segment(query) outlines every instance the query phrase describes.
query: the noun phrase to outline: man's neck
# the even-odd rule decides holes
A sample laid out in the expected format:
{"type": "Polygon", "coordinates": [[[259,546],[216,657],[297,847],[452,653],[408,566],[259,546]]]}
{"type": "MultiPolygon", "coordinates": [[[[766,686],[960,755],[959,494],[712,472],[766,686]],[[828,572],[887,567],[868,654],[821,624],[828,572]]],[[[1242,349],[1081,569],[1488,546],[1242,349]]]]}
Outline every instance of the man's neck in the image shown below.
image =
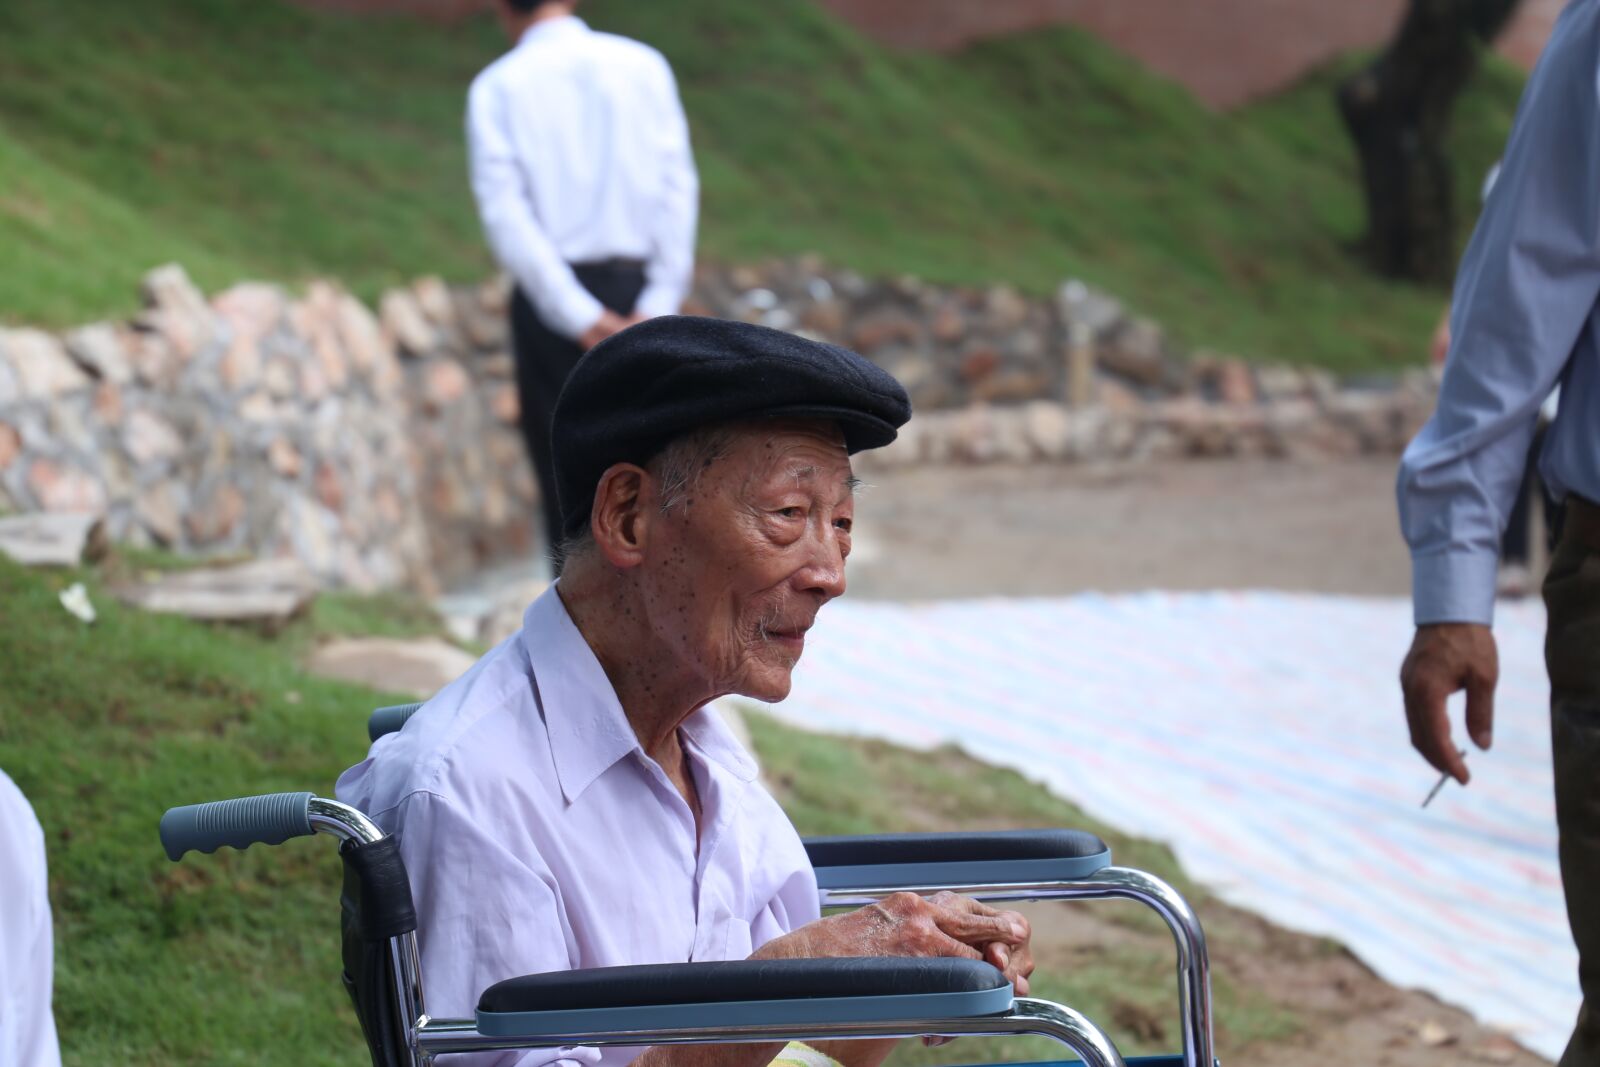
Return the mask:
{"type": "Polygon", "coordinates": [[[555,2],[542,4],[526,15],[514,20],[508,28],[510,36],[514,42],[520,39],[529,29],[538,24],[573,15],[574,5],[570,3],[555,2]]]}
{"type": "Polygon", "coordinates": [[[704,679],[681,671],[671,650],[662,646],[640,609],[629,604],[629,590],[616,575],[604,573],[603,566],[569,568],[556,589],[563,605],[604,670],[645,753],[664,767],[677,766],[682,758],[676,730],[685,720],[708,701],[725,694],[711,691],[704,679]]]}

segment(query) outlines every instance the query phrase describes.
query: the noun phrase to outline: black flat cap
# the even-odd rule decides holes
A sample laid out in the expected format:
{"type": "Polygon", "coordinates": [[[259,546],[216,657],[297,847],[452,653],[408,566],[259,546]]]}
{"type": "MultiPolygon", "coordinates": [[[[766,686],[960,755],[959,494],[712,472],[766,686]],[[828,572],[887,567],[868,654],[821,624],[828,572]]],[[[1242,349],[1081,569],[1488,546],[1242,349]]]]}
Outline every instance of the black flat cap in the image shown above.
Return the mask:
{"type": "Polygon", "coordinates": [[[851,350],[764,327],[734,321],[692,316],[663,316],[629,327],[596,346],[579,361],[563,388],[552,417],[552,454],[564,532],[573,536],[587,525],[597,484],[608,467],[620,462],[643,464],[681,434],[712,424],[761,418],[798,417],[834,420],[841,426],[850,453],[889,444],[912,413],[905,389],[890,375],[851,350]]]}

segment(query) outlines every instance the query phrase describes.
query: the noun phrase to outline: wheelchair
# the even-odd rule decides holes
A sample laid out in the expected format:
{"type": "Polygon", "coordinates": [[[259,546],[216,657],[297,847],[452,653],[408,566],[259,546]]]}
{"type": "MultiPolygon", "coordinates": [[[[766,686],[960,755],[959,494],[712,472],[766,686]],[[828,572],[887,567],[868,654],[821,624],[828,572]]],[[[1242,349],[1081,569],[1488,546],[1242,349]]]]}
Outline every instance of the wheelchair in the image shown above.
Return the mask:
{"type": "MultiPolygon", "coordinates": [[[[582,1046],[644,1046],[930,1036],[1039,1035],[1060,1041],[1091,1067],[1215,1067],[1208,959],[1202,928],[1192,908],[1171,886],[1143,871],[1112,866],[1110,850],[1095,834],[1071,830],[904,834],[805,839],[825,910],[862,906],[895,893],[952,891],[990,902],[1123,898],[1141,901],[1162,916],[1175,938],[1182,1053],[1125,1060],[1101,1027],[1068,1006],[1014,995],[1010,983],[988,963],[966,959],[847,958],[651,964],[536,974],[507,979],[482,992],[474,1019],[434,1019],[427,1014],[409,881],[395,840],[354,807],[301,791],[177,806],[162,815],[159,834],[170,860],[228,845],[237,849],[323,833],[338,839],[345,872],[341,897],[342,979],[355,1007],[374,1067],[422,1067],[443,1054],[582,1046]]],[[[367,723],[372,741],[403,726],[420,703],[379,708],[367,723]]]]}

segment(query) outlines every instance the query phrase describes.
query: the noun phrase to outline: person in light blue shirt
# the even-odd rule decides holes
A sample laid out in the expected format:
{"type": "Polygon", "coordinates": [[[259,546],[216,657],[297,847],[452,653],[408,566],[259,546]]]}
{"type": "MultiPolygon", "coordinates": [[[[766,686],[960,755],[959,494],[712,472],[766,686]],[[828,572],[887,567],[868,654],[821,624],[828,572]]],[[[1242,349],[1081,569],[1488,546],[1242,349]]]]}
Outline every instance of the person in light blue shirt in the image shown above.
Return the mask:
{"type": "Polygon", "coordinates": [[[1600,317],[1600,0],[1575,0],[1561,16],[1523,95],[1498,177],[1464,256],[1454,290],[1450,346],[1436,412],[1404,453],[1397,485],[1401,525],[1412,552],[1415,637],[1400,672],[1412,744],[1434,767],[1465,784],[1470,779],[1445,710],[1448,695],[1466,690],[1466,732],[1482,750],[1491,744],[1498,655],[1491,628],[1500,540],[1519,486],[1540,406],[1558,384],[1563,399],[1540,456],[1540,472],[1554,496],[1567,502],[1566,521],[1543,588],[1549,612],[1546,655],[1552,690],[1552,729],[1561,866],[1585,1000],[1561,1066],[1600,1065],[1600,504],[1600,317]]]}

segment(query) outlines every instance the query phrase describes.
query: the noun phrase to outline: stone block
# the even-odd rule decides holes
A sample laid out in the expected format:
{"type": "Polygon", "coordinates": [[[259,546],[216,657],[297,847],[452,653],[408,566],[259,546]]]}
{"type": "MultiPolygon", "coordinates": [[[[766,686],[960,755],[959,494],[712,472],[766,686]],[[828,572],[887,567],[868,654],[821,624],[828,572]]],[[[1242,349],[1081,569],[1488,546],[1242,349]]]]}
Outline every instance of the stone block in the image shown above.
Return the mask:
{"type": "Polygon", "coordinates": [[[954,345],[962,341],[968,331],[968,323],[958,300],[948,299],[941,304],[931,320],[930,331],[933,338],[941,344],[954,345]]]}
{"type": "Polygon", "coordinates": [[[118,385],[127,383],[133,379],[133,369],[124,346],[124,340],[117,328],[109,323],[98,323],[72,330],[65,335],[66,350],[85,370],[102,380],[118,385]]]}
{"type": "Polygon", "coordinates": [[[139,409],[128,414],[125,420],[121,439],[123,448],[136,464],[142,466],[155,462],[175,459],[183,450],[184,445],[182,437],[170,422],[149,410],[139,409]]]}
{"type": "Polygon", "coordinates": [[[892,344],[917,345],[921,342],[922,327],[913,317],[902,312],[890,310],[877,313],[856,323],[850,330],[850,347],[864,355],[870,355],[892,344]]]}
{"type": "Polygon", "coordinates": [[[343,510],[345,501],[344,486],[338,472],[332,464],[325,460],[318,463],[314,473],[313,484],[316,498],[320,504],[331,512],[337,514],[343,510]]]}
{"type": "Polygon", "coordinates": [[[212,310],[233,333],[260,339],[276,328],[286,309],[286,300],[282,290],[275,286],[257,282],[247,282],[233,286],[213,297],[212,310]]]}
{"type": "Polygon", "coordinates": [[[1029,306],[1026,300],[1012,287],[1002,284],[990,287],[985,298],[985,312],[990,325],[994,329],[1001,332],[1014,330],[1024,325],[1028,316],[1029,306]]]}
{"type": "Polygon", "coordinates": [[[1108,333],[1123,320],[1125,314],[1121,304],[1112,297],[1094,290],[1076,279],[1070,279],[1061,285],[1057,292],[1057,309],[1063,321],[1069,323],[1082,322],[1097,336],[1108,333]]]}
{"type": "Polygon", "coordinates": [[[253,387],[260,381],[263,368],[263,357],[256,338],[240,332],[234,332],[220,364],[220,377],[225,388],[232,392],[240,392],[253,387]]]}
{"type": "Polygon", "coordinates": [[[289,438],[277,435],[269,444],[266,453],[269,467],[278,475],[292,480],[299,478],[302,468],[302,456],[299,450],[289,438]]]}
{"type": "Polygon", "coordinates": [[[474,369],[478,377],[491,379],[510,380],[516,378],[516,369],[514,357],[508,351],[500,350],[485,354],[476,360],[474,369]]]}
{"type": "Polygon", "coordinates": [[[123,414],[123,396],[122,387],[109,381],[103,381],[94,391],[92,403],[92,411],[95,418],[102,427],[113,428],[121,425],[123,414]]]}
{"type": "Polygon", "coordinates": [[[961,379],[971,387],[994,375],[1000,367],[1002,362],[1001,354],[995,346],[986,342],[973,342],[963,351],[958,368],[961,379]]]}
{"type": "Polygon", "coordinates": [[[455,306],[449,288],[439,276],[429,275],[418,279],[410,286],[419,310],[435,326],[445,330],[453,329],[456,324],[455,306]]]}
{"type": "Polygon", "coordinates": [[[1308,385],[1304,375],[1297,368],[1281,365],[1262,365],[1255,368],[1255,375],[1257,390],[1261,399],[1266,402],[1302,398],[1308,395],[1308,385]]]}
{"type": "Polygon", "coordinates": [[[269,395],[278,400],[288,400],[296,396],[300,387],[300,377],[296,361],[287,355],[279,354],[268,358],[263,368],[262,381],[269,395]]]}
{"type": "Polygon", "coordinates": [[[182,537],[182,515],[183,503],[176,485],[167,481],[161,481],[139,492],[134,502],[134,513],[139,523],[157,544],[167,547],[178,547],[182,537]]]}
{"type": "Polygon", "coordinates": [[[128,341],[127,353],[137,382],[161,390],[169,390],[175,387],[183,364],[178,354],[163,333],[146,329],[133,331],[128,341]]]}
{"type": "Polygon", "coordinates": [[[1218,396],[1222,403],[1239,406],[1254,405],[1258,398],[1256,384],[1250,367],[1238,359],[1223,359],[1217,364],[1216,377],[1218,396]]]}
{"type": "Polygon", "coordinates": [[[341,293],[334,314],[335,329],[352,366],[358,374],[370,375],[377,364],[379,350],[385,348],[386,344],[377,320],[363,304],[347,293],[341,293]]]}
{"type": "Polygon", "coordinates": [[[26,486],[42,511],[52,512],[103,515],[108,502],[102,484],[88,472],[73,464],[45,457],[33,459],[27,469],[26,486]]]}
{"type": "Polygon", "coordinates": [[[1064,406],[1044,400],[1036,400],[1022,408],[1027,438],[1035,454],[1043,459],[1057,461],[1069,458],[1073,453],[1074,435],[1073,417],[1064,406]]]}
{"type": "Polygon", "coordinates": [[[1159,326],[1149,320],[1135,319],[1124,323],[1101,344],[1097,352],[1099,366],[1108,373],[1148,388],[1160,388],[1167,384],[1170,373],[1163,334],[1159,326]]]}
{"type": "Polygon", "coordinates": [[[438,343],[437,332],[420,307],[411,291],[396,289],[385,293],[380,300],[379,320],[384,330],[398,345],[405,354],[418,357],[428,355],[438,343]]]}
{"type": "Polygon", "coordinates": [[[425,406],[434,411],[449,407],[460,401],[471,391],[472,385],[471,379],[456,359],[446,356],[431,360],[425,368],[422,399],[425,406]]]}
{"type": "Polygon", "coordinates": [[[92,384],[89,377],[67,353],[60,341],[50,334],[34,329],[22,328],[8,330],[0,329],[0,351],[14,370],[18,394],[25,399],[50,399],[64,393],[87,388],[92,384]]]}
{"type": "Polygon", "coordinates": [[[976,400],[997,404],[1009,404],[1042,398],[1050,392],[1051,381],[1050,376],[1042,371],[1022,368],[1012,368],[988,376],[972,385],[972,396],[976,400]]]}
{"type": "Polygon", "coordinates": [[[151,271],[145,276],[142,286],[146,309],[140,316],[141,324],[161,335],[180,360],[187,361],[217,335],[217,321],[211,307],[179,264],[166,264],[151,271]]]}
{"type": "Polygon", "coordinates": [[[510,383],[501,383],[494,387],[490,397],[490,410],[494,417],[503,424],[516,425],[520,417],[520,401],[517,387],[510,383]]]}
{"type": "Polygon", "coordinates": [[[222,482],[203,492],[193,501],[183,521],[191,541],[200,546],[214,544],[230,537],[245,516],[246,504],[244,497],[232,483],[222,482]]]}
{"type": "Polygon", "coordinates": [[[20,433],[14,426],[0,421],[0,470],[4,470],[17,460],[22,451],[22,445],[20,433]]]}

